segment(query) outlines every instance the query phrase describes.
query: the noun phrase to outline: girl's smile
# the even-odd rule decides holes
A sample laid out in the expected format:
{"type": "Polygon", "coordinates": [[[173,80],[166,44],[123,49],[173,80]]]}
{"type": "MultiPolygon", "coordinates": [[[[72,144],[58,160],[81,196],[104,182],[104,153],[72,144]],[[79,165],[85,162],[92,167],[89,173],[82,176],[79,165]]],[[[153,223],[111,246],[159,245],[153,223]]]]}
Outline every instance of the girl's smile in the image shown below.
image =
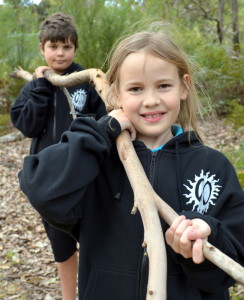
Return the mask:
{"type": "Polygon", "coordinates": [[[160,112],[154,111],[156,112],[149,112],[142,114],[141,113],[142,118],[144,118],[146,122],[148,122],[152,123],[160,121],[164,116],[164,112],[160,112]]]}

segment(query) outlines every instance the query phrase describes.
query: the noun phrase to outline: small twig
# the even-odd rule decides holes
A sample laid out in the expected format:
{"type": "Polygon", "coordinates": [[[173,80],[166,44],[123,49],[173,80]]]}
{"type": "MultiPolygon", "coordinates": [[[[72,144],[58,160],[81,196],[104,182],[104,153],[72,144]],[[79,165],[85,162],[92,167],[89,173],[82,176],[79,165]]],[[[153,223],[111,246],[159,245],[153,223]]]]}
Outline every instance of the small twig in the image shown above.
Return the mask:
{"type": "Polygon", "coordinates": [[[73,103],[72,104],[72,100],[68,91],[67,88],[63,87],[60,87],[61,91],[62,90],[66,97],[69,104],[69,105],[73,119],[76,119],[76,114],[73,103]]]}
{"type": "Polygon", "coordinates": [[[10,74],[10,77],[14,78],[18,78],[23,79],[27,81],[29,81],[33,80],[33,74],[29,73],[30,72],[23,70],[19,65],[19,67],[14,69],[13,73],[10,74]]]}
{"type": "MultiPolygon", "coordinates": [[[[34,76],[34,75],[30,73],[29,72],[24,70],[20,67],[14,69],[13,73],[10,74],[10,77],[15,78],[19,78],[23,79],[27,81],[31,81],[36,78],[34,76]]],[[[69,105],[72,115],[73,119],[77,118],[76,117],[76,115],[73,103],[69,93],[66,87],[62,86],[59,86],[61,90],[62,90],[66,97],[68,101],[69,105]]],[[[48,78],[48,75],[47,76],[48,78]]]]}

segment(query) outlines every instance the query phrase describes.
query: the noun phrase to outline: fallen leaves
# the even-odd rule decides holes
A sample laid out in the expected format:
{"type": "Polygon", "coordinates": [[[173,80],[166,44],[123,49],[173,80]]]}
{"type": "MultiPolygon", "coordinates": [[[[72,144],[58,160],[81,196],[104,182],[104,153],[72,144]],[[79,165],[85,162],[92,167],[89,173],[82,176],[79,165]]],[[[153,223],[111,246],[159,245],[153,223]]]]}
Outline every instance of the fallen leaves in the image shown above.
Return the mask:
{"type": "Polygon", "coordinates": [[[25,155],[29,153],[30,139],[25,139],[21,141],[0,144],[0,167],[1,171],[0,184],[0,299],[8,299],[52,300],[61,299],[61,293],[59,280],[50,245],[43,227],[40,217],[31,206],[19,188],[17,174],[21,167],[25,155]]]}

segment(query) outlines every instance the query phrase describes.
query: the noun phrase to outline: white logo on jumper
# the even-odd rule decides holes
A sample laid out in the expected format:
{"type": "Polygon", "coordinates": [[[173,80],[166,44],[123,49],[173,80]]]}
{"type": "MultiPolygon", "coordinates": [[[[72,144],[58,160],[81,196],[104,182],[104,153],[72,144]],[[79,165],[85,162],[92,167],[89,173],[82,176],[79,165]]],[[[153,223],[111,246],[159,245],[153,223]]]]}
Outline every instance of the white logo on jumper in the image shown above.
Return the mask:
{"type": "Polygon", "coordinates": [[[87,96],[87,94],[85,90],[81,89],[76,91],[72,94],[71,95],[72,102],[74,106],[74,107],[77,112],[82,112],[82,110],[86,102],[87,96]]]}
{"type": "Polygon", "coordinates": [[[200,176],[195,175],[195,180],[194,182],[188,179],[188,182],[191,184],[188,186],[184,184],[184,185],[187,189],[189,192],[188,194],[184,194],[185,197],[189,199],[189,201],[185,204],[190,204],[194,203],[193,206],[192,211],[196,210],[198,212],[202,214],[206,213],[209,209],[209,205],[215,205],[214,201],[212,200],[216,200],[218,195],[219,195],[220,188],[221,186],[216,184],[219,180],[214,179],[216,175],[212,175],[210,176],[208,171],[205,175],[203,170],[202,169],[200,176]]]}

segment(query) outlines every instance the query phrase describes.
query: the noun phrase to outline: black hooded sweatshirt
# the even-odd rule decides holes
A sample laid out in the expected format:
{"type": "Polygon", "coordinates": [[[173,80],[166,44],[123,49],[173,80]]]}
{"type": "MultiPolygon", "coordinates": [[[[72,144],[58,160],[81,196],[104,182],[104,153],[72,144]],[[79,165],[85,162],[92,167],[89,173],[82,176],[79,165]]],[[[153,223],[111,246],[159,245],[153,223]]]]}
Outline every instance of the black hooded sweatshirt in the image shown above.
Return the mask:
{"type": "MultiPolygon", "coordinates": [[[[73,119],[67,98],[60,88],[53,85],[47,80],[44,78],[39,78],[28,83],[23,87],[11,109],[10,114],[13,125],[23,133],[27,137],[32,138],[30,153],[33,154],[37,153],[47,147],[60,141],[61,136],[64,131],[68,130],[73,119]]],[[[86,115],[98,119],[107,113],[103,102],[97,94],[93,87],[88,83],[70,87],[68,89],[77,116],[86,115]]],[[[63,75],[84,70],[79,64],[73,62],[66,70],[63,75]]]]}
{"type": "MultiPolygon", "coordinates": [[[[60,143],[47,148],[36,155],[26,157],[19,176],[21,188],[37,211],[51,224],[72,234],[80,242],[79,259],[79,299],[90,300],[130,300],[145,299],[148,266],[143,257],[143,227],[140,214],[130,215],[133,204],[133,192],[117,153],[114,141],[120,132],[119,123],[108,115],[97,121],[87,118],[79,118],[73,122],[69,131],[64,133],[60,143]]],[[[244,233],[244,194],[236,176],[234,169],[227,159],[219,152],[201,144],[193,132],[185,132],[173,138],[160,150],[154,154],[140,141],[133,141],[137,154],[156,193],[178,213],[183,214],[190,218],[201,218],[211,226],[210,243],[242,265],[244,261],[243,239],[244,233]]],[[[192,259],[185,259],[167,246],[167,300],[220,300],[229,299],[228,288],[235,282],[228,275],[207,260],[200,264],[194,264],[192,259]]],[[[163,232],[168,229],[167,223],[161,221],[163,232]]]]}

